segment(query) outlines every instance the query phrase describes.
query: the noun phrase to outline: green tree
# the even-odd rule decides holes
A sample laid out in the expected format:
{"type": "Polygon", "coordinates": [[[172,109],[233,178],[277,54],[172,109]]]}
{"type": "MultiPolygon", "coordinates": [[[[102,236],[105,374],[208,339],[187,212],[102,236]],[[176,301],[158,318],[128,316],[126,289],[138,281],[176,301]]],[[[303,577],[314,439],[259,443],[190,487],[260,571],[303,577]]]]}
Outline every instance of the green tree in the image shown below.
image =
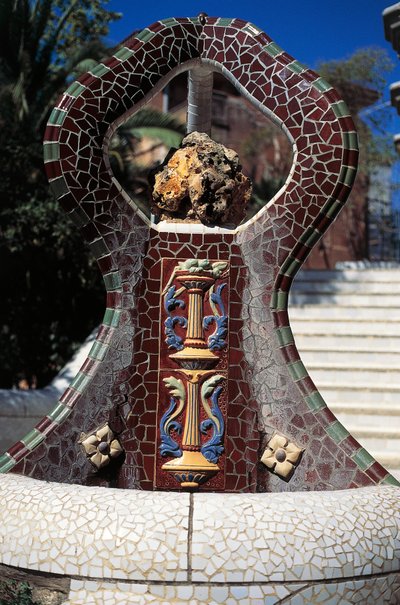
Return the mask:
{"type": "Polygon", "coordinates": [[[0,581],[0,605],[41,605],[41,603],[33,599],[33,592],[31,586],[26,582],[19,582],[12,580],[5,581],[0,581]]]}
{"type": "MultiPolygon", "coordinates": [[[[39,386],[44,386],[70,357],[73,351],[100,321],[105,305],[105,290],[97,267],[79,233],[50,194],[43,168],[42,137],[47,118],[58,96],[74,78],[93,67],[107,51],[102,41],[110,22],[119,16],[106,10],[106,0],[3,0],[0,4],[0,204],[0,277],[4,290],[0,301],[1,326],[0,331],[0,387],[6,388],[17,382],[19,375],[37,376],[39,386]]],[[[112,142],[110,158],[114,171],[122,184],[138,201],[144,211],[148,212],[146,168],[136,156],[137,146],[141,138],[151,136],[154,145],[178,146],[184,133],[184,127],[171,117],[150,109],[142,109],[119,128],[112,142]]]]}
{"type": "Polygon", "coordinates": [[[363,173],[367,174],[378,165],[392,164],[395,157],[392,139],[388,126],[393,110],[386,104],[381,103],[384,92],[387,86],[388,76],[394,66],[385,49],[377,47],[361,48],[346,59],[319,63],[316,70],[334,87],[345,101],[355,122],[359,136],[360,150],[360,169],[363,173]]]}
{"type": "MultiPolygon", "coordinates": [[[[384,200],[387,195],[387,182],[382,178],[378,187],[377,176],[383,167],[389,167],[397,160],[390,125],[394,111],[388,102],[383,102],[383,95],[386,88],[388,76],[394,66],[385,49],[372,47],[360,49],[346,59],[339,61],[332,61],[320,64],[317,69],[326,80],[333,85],[347,104],[356,126],[359,139],[360,155],[357,177],[349,201],[334,228],[341,230],[347,234],[347,245],[356,259],[388,259],[395,249],[384,251],[379,239],[388,242],[390,237],[394,243],[398,229],[392,221],[389,207],[381,205],[380,196],[384,200]],[[375,194],[382,187],[379,197],[373,200],[368,197],[372,179],[374,179],[375,194]]],[[[320,242],[320,249],[325,250],[325,258],[329,257],[330,234],[320,242]]]]}
{"type": "Polygon", "coordinates": [[[150,215],[150,190],[148,176],[151,169],[155,167],[156,161],[148,161],[148,157],[161,148],[168,151],[179,146],[186,132],[186,126],[170,114],[161,112],[150,107],[146,107],[135,114],[119,127],[111,141],[110,150],[110,163],[114,174],[125,190],[135,201],[141,210],[148,216],[150,215]],[[146,139],[151,145],[146,145],[145,150],[140,150],[137,144],[146,139]]]}
{"type": "Polygon", "coordinates": [[[29,119],[29,126],[38,132],[42,129],[58,93],[65,89],[67,81],[77,74],[87,70],[90,60],[97,62],[106,50],[101,38],[108,33],[108,26],[111,21],[119,18],[119,14],[108,11],[105,6],[109,0],[2,0],[0,7],[0,65],[1,103],[4,108],[3,115],[8,110],[8,118],[20,124],[29,119]]]}
{"type": "Polygon", "coordinates": [[[104,291],[98,271],[79,235],[51,196],[43,169],[42,140],[45,123],[57,97],[77,75],[98,61],[106,50],[101,38],[108,33],[108,24],[119,16],[106,9],[107,0],[2,0],[0,4],[0,155],[0,279],[3,286],[0,302],[1,325],[0,336],[0,386],[9,388],[19,373],[37,376],[40,386],[44,386],[100,319],[104,306],[104,291]]]}

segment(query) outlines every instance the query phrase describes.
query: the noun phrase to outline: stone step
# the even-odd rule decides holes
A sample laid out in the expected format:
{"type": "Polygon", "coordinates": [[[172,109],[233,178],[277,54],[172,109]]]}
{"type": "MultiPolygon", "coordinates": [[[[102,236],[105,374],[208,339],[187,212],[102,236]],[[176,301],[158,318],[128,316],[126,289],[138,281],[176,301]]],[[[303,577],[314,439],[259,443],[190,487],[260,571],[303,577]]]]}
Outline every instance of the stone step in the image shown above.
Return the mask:
{"type": "Polygon", "coordinates": [[[400,282],[400,267],[396,269],[375,269],[353,270],[349,269],[345,270],[305,270],[301,271],[296,275],[295,284],[301,281],[308,281],[323,282],[327,281],[340,282],[355,282],[363,284],[369,282],[374,282],[383,283],[387,282],[392,283],[400,282]]]}
{"type": "MultiPolygon", "coordinates": [[[[400,435],[400,412],[396,415],[388,414],[390,415],[368,415],[364,410],[355,414],[344,413],[338,412],[336,408],[331,405],[330,408],[341,423],[350,431],[350,428],[354,426],[356,431],[358,426],[361,422],[362,425],[378,432],[382,432],[388,427],[397,431],[397,435],[400,435]]],[[[400,441],[398,445],[400,448],[400,441]]]]}
{"type": "Polygon", "coordinates": [[[400,384],[393,385],[380,384],[361,382],[358,383],[352,380],[351,383],[342,380],[331,381],[323,380],[314,381],[328,405],[332,405],[346,401],[351,401],[358,404],[362,403],[380,405],[400,405],[400,384]]]}
{"type": "Polygon", "coordinates": [[[377,451],[369,449],[369,452],[379,463],[387,469],[392,472],[395,477],[400,480],[400,453],[396,453],[377,451]]]}
{"type": "Polygon", "coordinates": [[[350,386],[354,382],[364,384],[372,384],[376,386],[383,385],[387,386],[394,385],[400,385],[400,368],[397,366],[389,366],[373,364],[366,364],[362,366],[353,367],[344,365],[340,363],[318,363],[308,363],[306,367],[312,378],[317,384],[323,381],[328,381],[332,383],[338,381],[343,382],[350,386]]]}
{"type": "Polygon", "coordinates": [[[393,308],[398,310],[398,298],[391,293],[375,293],[363,294],[353,290],[353,293],[334,293],[330,294],[316,291],[307,292],[303,292],[292,291],[289,304],[294,305],[307,305],[311,306],[320,305],[328,305],[354,307],[375,307],[380,309],[385,308],[393,308]]]}
{"type": "MultiPolygon", "coordinates": [[[[303,334],[296,330],[295,339],[296,344],[299,350],[303,352],[313,352],[317,353],[321,352],[342,352],[366,354],[375,353],[378,355],[395,355],[400,354],[400,337],[386,336],[371,336],[340,334],[325,334],[323,328],[320,334],[307,333],[305,329],[303,334]]],[[[311,325],[307,327],[311,330],[314,328],[311,325]]]]}
{"type": "Polygon", "coordinates": [[[346,427],[357,440],[378,440],[383,441],[390,447],[394,445],[393,443],[395,440],[400,455],[400,432],[398,428],[394,427],[373,427],[366,425],[353,425],[349,424],[346,427]]]}
{"type": "Polygon", "coordinates": [[[375,423],[375,425],[380,424],[381,420],[384,426],[387,421],[396,423],[400,422],[400,398],[396,405],[392,405],[375,403],[351,402],[335,402],[328,404],[330,408],[338,417],[345,418],[358,418],[362,415],[366,419],[370,419],[370,421],[375,423]]]}
{"type": "MultiPolygon", "coordinates": [[[[371,316],[370,320],[364,320],[360,321],[337,319],[334,317],[328,318],[315,318],[307,317],[307,319],[299,318],[296,308],[296,313],[290,312],[290,323],[294,335],[298,334],[329,335],[342,335],[381,336],[391,336],[396,337],[400,336],[400,322],[396,321],[377,321],[375,317],[371,316]]],[[[315,311],[321,311],[320,307],[315,307],[315,311]]],[[[312,315],[308,307],[309,314],[312,315]]]]}
{"type": "Polygon", "coordinates": [[[400,270],[396,269],[374,270],[316,271],[301,272],[296,278],[289,298],[289,313],[293,334],[302,360],[329,407],[345,427],[375,459],[400,477],[400,270]]]}
{"type": "Polygon", "coordinates": [[[295,281],[292,287],[292,292],[296,294],[301,293],[308,293],[317,297],[321,294],[349,294],[370,295],[381,294],[400,295],[400,281],[394,282],[389,281],[385,282],[379,282],[373,281],[369,282],[351,281],[314,281],[307,278],[299,281],[295,281]]]}
{"type": "MultiPolygon", "coordinates": [[[[310,348],[307,343],[306,347],[300,345],[298,339],[296,339],[297,348],[301,348],[301,358],[306,367],[311,367],[320,363],[325,365],[330,364],[339,364],[354,367],[367,368],[373,364],[381,366],[400,368],[400,350],[374,350],[371,346],[371,350],[352,350],[347,347],[342,349],[325,347],[326,348],[310,348]]],[[[347,346],[349,341],[346,341],[347,346]]]]}
{"type": "MultiPolygon", "coordinates": [[[[378,454],[378,458],[382,459],[383,456],[390,455],[400,460],[400,431],[395,434],[389,434],[383,431],[381,435],[376,432],[368,431],[368,427],[362,427],[358,431],[356,427],[348,426],[350,427],[346,427],[356,440],[370,453],[373,451],[378,454]]],[[[399,468],[398,463],[394,467],[399,468]]]]}

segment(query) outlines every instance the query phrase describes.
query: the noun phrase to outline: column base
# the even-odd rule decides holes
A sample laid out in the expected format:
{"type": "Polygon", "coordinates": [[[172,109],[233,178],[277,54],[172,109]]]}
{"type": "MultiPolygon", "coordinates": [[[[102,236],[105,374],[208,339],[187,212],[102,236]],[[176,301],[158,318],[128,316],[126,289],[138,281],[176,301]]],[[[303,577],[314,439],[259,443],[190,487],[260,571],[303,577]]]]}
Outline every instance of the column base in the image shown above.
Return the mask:
{"type": "Polygon", "coordinates": [[[194,489],[198,488],[200,484],[204,483],[217,474],[220,469],[217,464],[209,462],[200,451],[190,451],[184,450],[182,456],[166,463],[162,466],[162,470],[169,471],[181,485],[182,488],[189,488],[194,489]]]}

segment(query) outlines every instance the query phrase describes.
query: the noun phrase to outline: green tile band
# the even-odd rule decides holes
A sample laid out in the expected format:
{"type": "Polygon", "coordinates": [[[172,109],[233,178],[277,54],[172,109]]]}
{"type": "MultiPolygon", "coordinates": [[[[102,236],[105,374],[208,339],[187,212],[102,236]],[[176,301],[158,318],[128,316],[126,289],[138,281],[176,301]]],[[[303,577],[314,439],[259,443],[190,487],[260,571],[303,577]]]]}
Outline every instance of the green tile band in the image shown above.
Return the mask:
{"type": "Polygon", "coordinates": [[[277,336],[281,347],[282,346],[286,346],[294,343],[294,337],[291,328],[288,326],[284,326],[286,327],[281,327],[276,330],[277,336]]]}
{"type": "Polygon", "coordinates": [[[17,462],[8,454],[6,453],[0,456],[0,473],[6,473],[10,470],[15,466],[17,462]]]}
{"type": "Polygon", "coordinates": [[[223,26],[230,26],[233,21],[233,19],[229,18],[219,18],[216,24],[216,25],[223,26]]]}
{"type": "Polygon", "coordinates": [[[306,402],[311,411],[315,412],[326,407],[326,403],[323,398],[319,391],[314,391],[314,392],[305,397],[306,402]]]}
{"type": "Polygon", "coordinates": [[[334,111],[335,115],[337,118],[344,117],[350,117],[350,113],[348,108],[345,102],[343,101],[338,101],[338,102],[331,104],[332,110],[334,111]]]}
{"type": "Polygon", "coordinates": [[[120,315],[120,310],[110,308],[106,308],[105,314],[103,318],[103,324],[108,326],[111,327],[117,327],[119,323],[120,315]]]}
{"type": "Polygon", "coordinates": [[[44,162],[54,161],[55,160],[59,160],[60,158],[60,150],[59,143],[55,142],[47,143],[45,142],[43,146],[43,150],[44,162]]]}
{"type": "Polygon", "coordinates": [[[360,448],[353,456],[351,456],[352,459],[357,465],[361,470],[365,470],[371,466],[375,461],[375,460],[364,448],[360,448]]]}
{"type": "Polygon", "coordinates": [[[300,380],[308,376],[307,370],[306,369],[303,363],[299,360],[295,362],[287,364],[288,369],[293,379],[296,381],[300,380]]]}
{"type": "Polygon", "coordinates": [[[70,414],[72,410],[73,409],[60,402],[58,402],[58,403],[54,409],[47,415],[52,421],[58,424],[61,424],[70,414]]]}
{"type": "Polygon", "coordinates": [[[290,277],[294,274],[299,270],[302,263],[303,262],[291,256],[289,256],[286,260],[282,266],[280,274],[290,277]]]}
{"type": "Polygon", "coordinates": [[[357,152],[359,148],[358,141],[358,137],[356,132],[342,132],[342,141],[344,148],[348,149],[349,150],[357,150],[357,152]]]}
{"type": "Polygon", "coordinates": [[[67,114],[68,113],[64,110],[57,108],[55,108],[50,115],[48,122],[49,125],[53,125],[58,126],[62,125],[67,114]]]}
{"type": "Polygon", "coordinates": [[[295,73],[298,74],[299,74],[305,70],[309,69],[304,65],[298,61],[295,60],[286,67],[295,73]]]}
{"type": "Polygon", "coordinates": [[[333,88],[331,84],[322,78],[319,78],[312,83],[312,87],[322,93],[327,92],[327,91],[332,89],[333,88]]]}
{"type": "Polygon", "coordinates": [[[65,181],[64,177],[61,176],[51,181],[49,181],[50,186],[53,193],[56,198],[60,198],[61,197],[69,192],[69,189],[65,181]]]}
{"type": "Polygon", "coordinates": [[[90,72],[92,75],[100,78],[101,77],[105,74],[110,71],[110,68],[101,63],[94,68],[90,70],[90,72]]]}
{"type": "Polygon", "coordinates": [[[301,236],[299,239],[299,242],[308,247],[312,248],[317,241],[318,241],[322,234],[318,230],[311,227],[309,227],[301,236]]]}
{"type": "Polygon", "coordinates": [[[343,203],[337,200],[333,199],[332,199],[324,206],[323,210],[324,214],[333,220],[343,206],[343,203]]]}
{"type": "Polygon", "coordinates": [[[36,428],[35,428],[28,432],[22,440],[22,443],[30,450],[34,449],[37,445],[38,445],[45,439],[45,435],[37,430],[36,428]]]}
{"type": "Polygon", "coordinates": [[[398,487],[400,487],[400,481],[397,480],[393,475],[389,474],[385,476],[380,483],[382,484],[391,485],[398,487]]]}
{"type": "Polygon", "coordinates": [[[263,50],[267,52],[270,56],[274,58],[284,52],[283,49],[273,42],[272,42],[262,48],[264,49],[263,50]]]}
{"type": "Polygon", "coordinates": [[[252,23],[248,23],[247,25],[242,28],[242,32],[243,31],[251,35],[251,36],[263,34],[264,32],[259,28],[253,24],[252,23]]]}
{"type": "Polygon", "coordinates": [[[169,27],[178,25],[178,23],[175,18],[171,17],[161,21],[161,22],[164,26],[169,27]]]}
{"type": "Polygon", "coordinates": [[[101,342],[96,340],[93,344],[88,356],[93,359],[95,359],[99,361],[103,360],[109,348],[109,346],[101,342]]]}
{"type": "Polygon", "coordinates": [[[140,40],[144,42],[146,42],[150,40],[155,36],[155,32],[152,32],[152,31],[145,28],[140,33],[135,36],[135,38],[140,40]]]}
{"type": "Polygon", "coordinates": [[[122,61],[123,61],[131,57],[134,53],[135,52],[126,47],[121,47],[113,56],[116,58],[122,61]]]}
{"type": "Polygon", "coordinates": [[[271,302],[271,308],[275,310],[285,310],[287,309],[288,299],[288,294],[287,292],[279,291],[274,291],[272,295],[271,302]]]}
{"type": "Polygon", "coordinates": [[[340,443],[342,441],[351,434],[349,432],[338,420],[335,420],[331,425],[326,428],[326,432],[331,436],[336,443],[340,443]]]}
{"type": "Polygon", "coordinates": [[[70,386],[70,387],[74,389],[80,393],[84,392],[83,391],[89,383],[91,381],[92,377],[80,371],[78,373],[72,382],[70,386]]]}
{"type": "Polygon", "coordinates": [[[114,272],[103,275],[103,277],[107,291],[111,291],[119,289],[121,286],[121,277],[119,272],[114,272]]]}
{"type": "Polygon", "coordinates": [[[65,93],[65,94],[69,94],[71,96],[76,98],[77,97],[87,88],[75,80],[68,88],[65,93]]]}
{"type": "Polygon", "coordinates": [[[346,166],[342,166],[342,167],[339,178],[339,182],[340,182],[350,187],[353,185],[356,176],[357,170],[355,167],[346,166]]]}

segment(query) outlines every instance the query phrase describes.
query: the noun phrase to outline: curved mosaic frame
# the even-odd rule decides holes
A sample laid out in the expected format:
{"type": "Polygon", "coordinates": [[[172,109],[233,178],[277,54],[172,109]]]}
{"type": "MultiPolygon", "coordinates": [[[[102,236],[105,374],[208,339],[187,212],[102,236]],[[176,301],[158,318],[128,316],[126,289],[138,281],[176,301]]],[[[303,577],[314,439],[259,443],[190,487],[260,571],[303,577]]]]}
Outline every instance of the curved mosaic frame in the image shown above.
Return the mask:
{"type": "MultiPolygon", "coordinates": [[[[327,82],[288,55],[263,32],[253,25],[242,20],[207,17],[204,27],[197,18],[173,18],[157,22],[131,38],[111,57],[73,83],[62,96],[50,117],[45,137],[45,163],[52,190],[69,216],[82,231],[99,263],[107,290],[107,307],[101,328],[88,358],[52,413],[47,416],[23,439],[10,448],[0,459],[0,472],[6,472],[31,453],[51,432],[62,424],[88,387],[107,354],[124,313],[122,280],[118,262],[121,239],[120,216],[128,200],[111,174],[104,152],[111,128],[127,114],[138,108],[165,80],[197,61],[220,71],[255,105],[282,127],[293,142],[295,161],[285,186],[254,218],[234,231],[238,243],[250,251],[260,233],[266,241],[269,231],[282,232],[280,249],[275,252],[281,267],[275,283],[271,306],[283,358],[296,385],[324,429],[368,476],[372,483],[381,482],[398,484],[348,433],[330,412],[304,368],[294,343],[287,314],[287,297],[293,278],[312,248],[334,219],[348,197],[356,173],[357,159],[357,136],[346,106],[327,82]]],[[[137,253],[140,264],[150,224],[136,208],[133,217],[137,253]]]]}

